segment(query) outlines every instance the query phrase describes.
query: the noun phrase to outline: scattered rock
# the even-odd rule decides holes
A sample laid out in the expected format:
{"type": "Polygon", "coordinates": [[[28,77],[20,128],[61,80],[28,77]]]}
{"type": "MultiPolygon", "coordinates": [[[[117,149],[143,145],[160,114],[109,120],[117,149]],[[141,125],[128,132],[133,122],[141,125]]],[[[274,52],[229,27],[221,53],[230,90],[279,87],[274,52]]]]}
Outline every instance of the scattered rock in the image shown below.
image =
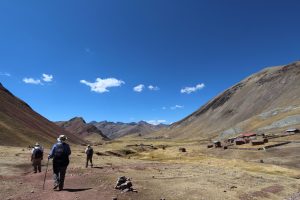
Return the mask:
{"type": "Polygon", "coordinates": [[[120,177],[119,177],[117,181],[117,183],[115,187],[115,189],[122,190],[122,192],[137,191],[132,188],[133,185],[130,179],[131,178],[127,178],[124,176],[120,177]]]}
{"type": "Polygon", "coordinates": [[[300,192],[294,194],[290,197],[285,199],[286,200],[299,200],[300,198],[300,192]]]}
{"type": "Polygon", "coordinates": [[[117,198],[115,197],[113,197],[112,200],[117,200],[117,198]]]}
{"type": "Polygon", "coordinates": [[[180,147],[179,150],[181,152],[186,152],[186,149],[182,147],[180,147]]]}
{"type": "Polygon", "coordinates": [[[238,187],[236,186],[231,186],[230,189],[236,189],[238,187]]]}
{"type": "Polygon", "coordinates": [[[34,193],[34,190],[31,190],[31,193],[34,193]]]}
{"type": "Polygon", "coordinates": [[[264,162],[261,158],[260,163],[264,163],[264,162]]]}

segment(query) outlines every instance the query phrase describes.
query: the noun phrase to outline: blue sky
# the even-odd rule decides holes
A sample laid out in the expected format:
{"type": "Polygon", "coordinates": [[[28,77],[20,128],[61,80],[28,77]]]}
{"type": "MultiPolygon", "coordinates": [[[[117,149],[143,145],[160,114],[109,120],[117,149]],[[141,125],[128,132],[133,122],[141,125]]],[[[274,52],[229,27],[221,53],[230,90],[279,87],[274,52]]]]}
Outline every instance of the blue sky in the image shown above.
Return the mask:
{"type": "Polygon", "coordinates": [[[96,120],[121,121],[126,122],[144,120],[160,120],[169,123],[177,121],[191,113],[218,94],[247,76],[268,66],[286,64],[300,59],[299,37],[300,33],[300,1],[253,0],[249,1],[231,0],[188,0],[184,1],[168,0],[105,0],[77,0],[27,1],[5,0],[0,2],[0,82],[17,96],[24,100],[35,110],[50,120],[66,120],[76,116],[83,116],[87,121],[96,120]]]}

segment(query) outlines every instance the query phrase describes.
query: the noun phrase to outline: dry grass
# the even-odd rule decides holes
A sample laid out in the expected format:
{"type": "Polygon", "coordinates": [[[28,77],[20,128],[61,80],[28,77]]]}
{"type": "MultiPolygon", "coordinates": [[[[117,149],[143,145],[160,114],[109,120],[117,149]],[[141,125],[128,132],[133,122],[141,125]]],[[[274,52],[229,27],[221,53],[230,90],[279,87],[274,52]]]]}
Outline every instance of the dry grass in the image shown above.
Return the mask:
{"type": "MultiPolygon", "coordinates": [[[[128,155],[123,157],[107,156],[94,156],[94,163],[97,168],[93,169],[85,169],[84,166],[85,161],[84,146],[72,146],[72,154],[68,177],[70,180],[70,174],[77,177],[87,185],[93,188],[99,188],[84,194],[87,195],[101,195],[101,192],[109,191],[118,195],[118,199],[131,199],[150,200],[163,198],[176,200],[187,199],[264,199],[282,199],[298,191],[300,180],[295,178],[300,175],[300,170],[287,167],[255,162],[251,162],[241,159],[245,154],[239,154],[239,151],[234,152],[234,158],[229,157],[225,154],[220,157],[217,152],[207,153],[208,151],[201,141],[194,142],[162,140],[139,140],[132,138],[123,139],[94,147],[95,152],[118,151],[122,151],[130,149],[138,153],[132,155],[128,155]],[[124,175],[132,178],[134,186],[139,192],[137,193],[122,194],[114,191],[113,187],[117,177],[124,175]],[[152,144],[155,147],[167,146],[165,150],[161,148],[139,151],[127,145],[142,144],[148,145],[152,144]],[[186,147],[187,153],[179,152],[179,147],[186,147]],[[106,189],[99,186],[99,179],[104,184],[106,189]]],[[[2,146],[1,149],[0,159],[1,175],[5,178],[8,174],[13,175],[21,174],[22,170],[31,170],[28,168],[29,158],[29,152],[20,148],[2,146]]],[[[7,194],[12,194],[11,191],[3,186],[0,186],[0,190],[7,194]]],[[[75,193],[81,198],[84,193],[75,193]]],[[[225,151],[213,149],[212,151],[226,152],[225,151]]],[[[16,192],[21,195],[22,190],[16,192]]]]}

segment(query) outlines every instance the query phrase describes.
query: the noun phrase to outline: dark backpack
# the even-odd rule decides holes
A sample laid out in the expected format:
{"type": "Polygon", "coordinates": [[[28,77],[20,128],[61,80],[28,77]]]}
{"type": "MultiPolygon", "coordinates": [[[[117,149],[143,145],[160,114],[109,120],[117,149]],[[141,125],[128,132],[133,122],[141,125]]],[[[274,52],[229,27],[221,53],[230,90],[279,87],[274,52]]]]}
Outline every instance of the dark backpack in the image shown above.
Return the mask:
{"type": "Polygon", "coordinates": [[[43,151],[39,148],[35,148],[33,152],[33,158],[38,159],[42,158],[43,156],[43,151]]]}
{"type": "Polygon", "coordinates": [[[89,156],[92,156],[93,154],[93,149],[92,148],[88,148],[86,153],[88,157],[89,156]]]}
{"type": "Polygon", "coordinates": [[[57,144],[55,149],[54,156],[55,159],[60,160],[64,159],[66,156],[65,150],[63,144],[57,144]]]}

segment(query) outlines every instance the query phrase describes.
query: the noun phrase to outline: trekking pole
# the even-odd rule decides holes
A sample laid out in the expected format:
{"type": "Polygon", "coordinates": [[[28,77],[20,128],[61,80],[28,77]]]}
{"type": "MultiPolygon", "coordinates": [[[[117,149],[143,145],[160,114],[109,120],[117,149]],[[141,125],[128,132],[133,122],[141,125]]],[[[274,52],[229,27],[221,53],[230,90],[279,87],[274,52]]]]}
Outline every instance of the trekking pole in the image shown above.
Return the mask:
{"type": "Polygon", "coordinates": [[[43,191],[44,189],[46,178],[48,168],[49,160],[50,159],[48,159],[45,173],[43,185],[43,191]]]}

